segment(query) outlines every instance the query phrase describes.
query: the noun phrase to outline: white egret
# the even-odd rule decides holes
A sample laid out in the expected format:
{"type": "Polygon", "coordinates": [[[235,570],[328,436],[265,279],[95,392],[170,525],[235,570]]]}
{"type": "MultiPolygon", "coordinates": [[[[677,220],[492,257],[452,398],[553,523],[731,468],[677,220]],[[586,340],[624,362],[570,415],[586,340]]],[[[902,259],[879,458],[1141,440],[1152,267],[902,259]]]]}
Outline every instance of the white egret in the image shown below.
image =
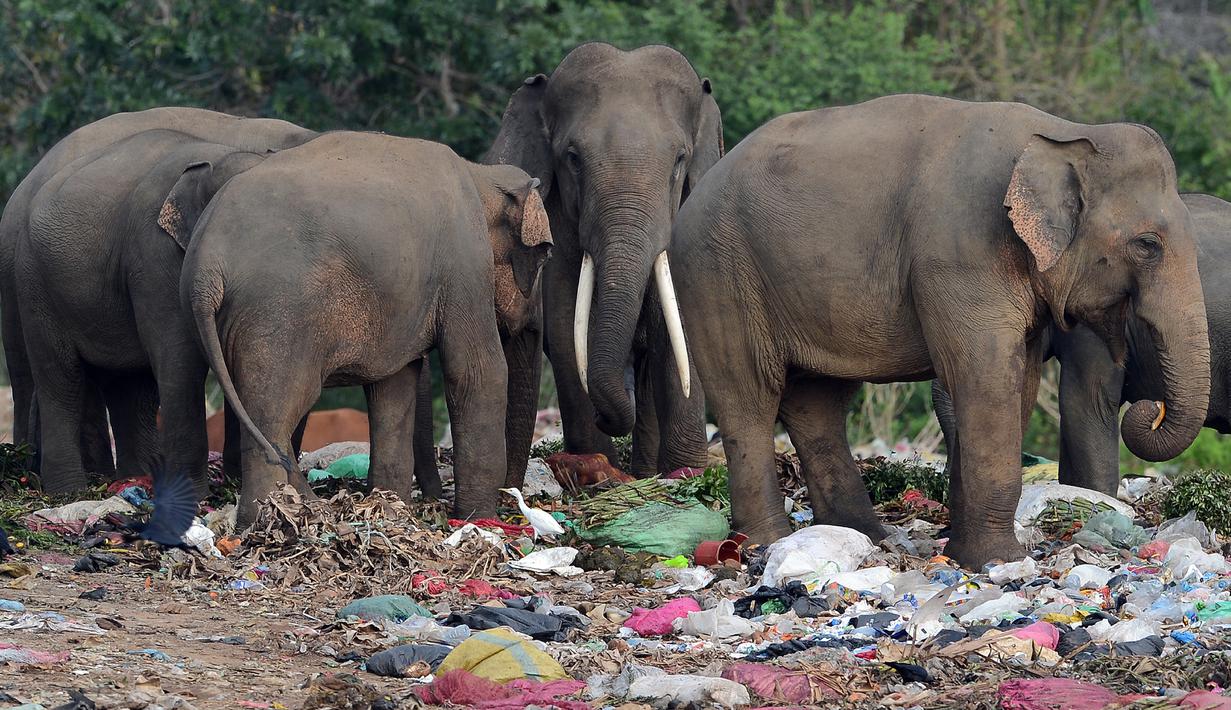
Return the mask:
{"type": "Polygon", "coordinates": [[[511,495],[517,500],[519,509],[532,527],[535,541],[541,535],[562,535],[565,531],[561,525],[546,511],[528,506],[525,501],[520,490],[516,488],[506,488],[500,490],[511,495]]]}

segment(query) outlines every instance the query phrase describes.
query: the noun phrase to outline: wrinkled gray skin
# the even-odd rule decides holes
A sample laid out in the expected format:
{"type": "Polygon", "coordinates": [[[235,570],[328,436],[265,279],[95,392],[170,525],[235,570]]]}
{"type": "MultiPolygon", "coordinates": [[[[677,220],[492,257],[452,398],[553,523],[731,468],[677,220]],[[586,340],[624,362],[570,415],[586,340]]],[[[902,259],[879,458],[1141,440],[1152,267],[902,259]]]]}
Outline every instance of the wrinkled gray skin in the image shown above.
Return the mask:
{"type": "MultiPolygon", "coordinates": [[[[1059,482],[1088,488],[1115,496],[1119,485],[1119,405],[1140,400],[1164,400],[1166,385],[1147,326],[1134,317],[1128,320],[1126,360],[1119,367],[1104,341],[1088,328],[1079,325],[1066,333],[1052,327],[1048,355],[1057,359],[1061,365],[1060,394],[1060,441],[1059,482]]],[[[1188,194],[1181,196],[1193,221],[1198,248],[1197,260],[1204,297],[1211,351],[1211,382],[1204,426],[1224,434],[1231,433],[1231,228],[1231,204],[1210,195],[1188,194]]],[[[948,395],[934,382],[933,393],[936,410],[944,432],[947,451],[958,445],[956,423],[948,395]]]]}
{"type": "MultiPolygon", "coordinates": [[[[16,260],[18,306],[25,328],[26,345],[39,398],[43,465],[51,481],[84,488],[86,472],[77,466],[84,384],[88,371],[103,387],[113,405],[113,426],[118,442],[132,442],[153,427],[151,400],[162,403],[165,418],[159,447],[169,471],[191,476],[199,494],[207,493],[203,384],[208,367],[197,347],[191,321],[180,313],[178,299],[179,272],[188,233],[207,203],[226,180],[258,163],[266,155],[206,142],[176,131],[157,130],[140,133],[70,163],[43,186],[31,204],[27,238],[18,245],[16,260]],[[179,211],[159,215],[167,196],[174,195],[179,211]]],[[[155,461],[143,461],[141,471],[151,471],[155,461]]]]}
{"type": "Polygon", "coordinates": [[[1055,320],[1085,324],[1122,349],[1127,307],[1150,328],[1163,363],[1165,418],[1152,401],[1136,402],[1125,416],[1124,439],[1138,455],[1156,460],[1175,456],[1193,440],[1205,417],[1209,388],[1209,344],[1191,220],[1176,190],[1174,164],[1156,133],[1130,124],[1080,125],[1020,104],[963,102],[908,94],[779,117],[758,129],[715,166],[679,212],[670,253],[679,284],[685,328],[726,448],[731,478],[734,526],[762,543],[790,532],[777,490],[772,439],[775,420],[782,419],[800,455],[817,519],[883,535],[849,451],[844,427],[849,400],[861,383],[938,379],[953,393],[959,431],[972,433],[957,444],[964,469],[950,480],[954,528],[945,552],[973,570],[990,560],[1022,557],[1011,523],[1021,488],[1019,456],[1024,418],[1036,400],[1044,334],[1055,320]],[[706,288],[716,274],[725,274],[724,288],[706,288]]]}
{"type": "Polygon", "coordinates": [[[181,305],[191,312],[208,359],[245,430],[241,436],[242,484],[239,525],[253,521],[257,503],[280,484],[307,485],[279,462],[297,424],[317,399],[322,386],[364,384],[372,432],[372,484],[409,496],[416,395],[424,353],[436,347],[440,352],[455,442],[456,512],[459,517],[494,515],[505,470],[504,426],[507,379],[497,319],[520,325],[530,316],[533,287],[552,244],[536,182],[516,167],[471,165],[440,144],[373,134],[338,132],[279,153],[229,182],[215,197],[193,233],[181,276],[181,305]]]}
{"type": "MultiPolygon", "coordinates": [[[[662,325],[651,277],[652,262],[668,245],[671,224],[679,206],[703,175],[722,155],[721,116],[707,80],[700,79],[685,57],[667,46],[649,46],[626,52],[603,43],[588,43],[571,51],[551,74],[528,78],[512,97],[496,140],[484,161],[514,164],[541,179],[556,249],[543,274],[545,350],[551,362],[560,399],[566,449],[571,452],[614,454],[609,436],[634,432],[634,471],[646,474],[705,464],[704,401],[698,382],[693,382],[691,397],[684,399],[662,325]],[[573,325],[582,253],[592,255],[597,273],[588,339],[589,397],[582,388],[576,361],[573,325]],[[631,359],[637,374],[636,416],[624,383],[624,372],[631,359]]],[[[523,407],[533,408],[537,386],[525,390],[523,407]]],[[[510,480],[515,465],[524,468],[524,460],[510,462],[510,480]]],[[[533,412],[526,408],[524,420],[533,425],[533,412]]]]}
{"type": "MultiPolygon", "coordinates": [[[[243,119],[203,109],[172,107],[112,115],[76,130],[53,147],[19,185],[7,202],[0,224],[0,323],[14,400],[14,440],[39,445],[42,439],[37,419],[42,419],[36,399],[32,364],[26,352],[23,322],[18,304],[17,288],[22,279],[16,270],[17,246],[27,238],[31,204],[43,186],[68,164],[148,129],[176,130],[198,139],[253,151],[275,150],[308,141],[315,133],[285,122],[267,119],[243,119]]],[[[116,433],[119,470],[125,475],[143,471],[157,445],[153,414],[157,401],[153,377],[133,375],[126,384],[113,381],[104,400],[103,390],[92,377],[76,378],[81,400],[51,404],[58,412],[68,407],[82,412],[79,424],[62,423],[60,429],[80,429],[82,454],[75,458],[64,453],[64,444],[57,444],[61,459],[39,462],[45,491],[57,493],[67,492],[84,487],[83,469],[106,474],[114,474],[104,404],[112,409],[112,420],[125,434],[116,433]],[[129,414],[137,409],[149,415],[129,414]]]]}

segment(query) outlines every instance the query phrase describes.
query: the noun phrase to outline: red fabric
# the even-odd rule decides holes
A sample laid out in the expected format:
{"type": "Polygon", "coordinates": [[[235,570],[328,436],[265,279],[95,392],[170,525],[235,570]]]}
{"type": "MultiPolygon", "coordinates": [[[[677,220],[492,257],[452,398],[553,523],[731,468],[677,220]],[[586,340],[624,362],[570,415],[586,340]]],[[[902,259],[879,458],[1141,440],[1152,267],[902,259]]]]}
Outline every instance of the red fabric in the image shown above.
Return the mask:
{"type": "Polygon", "coordinates": [[[463,596],[472,597],[479,599],[488,599],[492,598],[503,599],[511,599],[516,597],[517,595],[502,589],[498,588],[483,580],[471,578],[466,580],[459,586],[458,590],[463,596]]]}
{"type": "Polygon", "coordinates": [[[909,489],[903,493],[901,500],[906,507],[922,510],[938,509],[943,508],[943,504],[928,498],[918,489],[909,489]]]}
{"type": "Polygon", "coordinates": [[[424,591],[431,596],[437,596],[443,593],[449,586],[447,582],[439,572],[433,571],[415,573],[412,577],[412,589],[419,591],[424,591]]]}
{"type": "Polygon", "coordinates": [[[134,486],[138,486],[144,489],[146,493],[152,495],[153,491],[153,485],[152,478],[148,476],[141,476],[139,477],[132,477],[116,481],[109,485],[107,489],[108,495],[117,495],[124,490],[134,486]]]}
{"type": "Polygon", "coordinates": [[[474,675],[463,669],[455,669],[438,676],[431,685],[415,690],[423,702],[436,705],[447,704],[491,710],[520,710],[530,705],[558,708],[562,710],[591,710],[588,703],[558,699],[576,694],[587,687],[584,682],[565,680],[542,683],[521,679],[502,685],[474,675]]]}
{"type": "Polygon", "coordinates": [[[690,597],[683,597],[669,602],[663,606],[655,609],[634,608],[631,616],[622,625],[632,629],[642,636],[666,635],[673,631],[672,622],[678,618],[684,618],[691,612],[697,612],[701,611],[699,604],[690,597]]]}
{"type": "Polygon", "coordinates": [[[459,528],[469,523],[481,528],[488,529],[497,529],[511,535],[528,535],[533,533],[533,528],[530,526],[522,526],[506,523],[500,520],[492,518],[484,518],[469,521],[456,519],[448,519],[449,527],[459,528]]]}
{"type": "Polygon", "coordinates": [[[1196,690],[1190,692],[1179,701],[1179,708],[1191,708],[1195,710],[1231,710],[1231,699],[1217,693],[1205,690],[1196,690]]]}
{"type": "Polygon", "coordinates": [[[997,692],[1001,710],[1101,710],[1110,703],[1116,702],[1125,703],[1145,696],[1137,695],[1118,696],[1115,692],[1096,684],[1065,678],[1045,678],[1009,680],[1001,684],[997,692]]]}
{"type": "Polygon", "coordinates": [[[737,663],[723,670],[721,677],[744,685],[756,695],[767,700],[799,704],[817,703],[824,699],[836,700],[843,697],[832,689],[820,682],[813,684],[807,673],[802,671],[793,671],[782,667],[757,663],[737,663]]]}

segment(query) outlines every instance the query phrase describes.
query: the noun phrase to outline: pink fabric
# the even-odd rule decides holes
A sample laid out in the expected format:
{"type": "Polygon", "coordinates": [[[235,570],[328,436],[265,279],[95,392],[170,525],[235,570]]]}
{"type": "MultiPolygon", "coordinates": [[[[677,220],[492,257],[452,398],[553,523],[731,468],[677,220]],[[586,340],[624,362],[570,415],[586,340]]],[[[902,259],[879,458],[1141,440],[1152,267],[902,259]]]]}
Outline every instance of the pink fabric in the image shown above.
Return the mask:
{"type": "Polygon", "coordinates": [[[1020,679],[1007,681],[1000,685],[997,693],[1001,710],[1101,710],[1110,703],[1130,701],[1143,696],[1137,695],[1120,696],[1110,690],[1096,684],[1065,678],[1020,679]]]}
{"type": "Polygon", "coordinates": [[[909,489],[903,493],[901,500],[903,504],[911,508],[922,510],[940,509],[944,507],[941,503],[926,497],[922,492],[917,489],[909,489]]]}
{"type": "Polygon", "coordinates": [[[23,648],[12,644],[0,643],[0,662],[19,664],[44,665],[52,665],[66,663],[70,657],[70,652],[66,651],[60,652],[49,652],[23,648]]]}
{"type": "Polygon", "coordinates": [[[590,710],[590,705],[584,702],[563,700],[558,698],[574,695],[586,688],[586,683],[570,680],[562,680],[543,683],[520,679],[502,685],[474,675],[463,669],[454,669],[438,677],[431,685],[420,688],[416,691],[422,701],[431,704],[447,704],[478,708],[482,710],[519,710],[531,705],[558,708],[562,710],[590,710]]]}
{"type": "Polygon", "coordinates": [[[1015,630],[1012,635],[1018,638],[1030,640],[1040,646],[1055,650],[1058,644],[1060,634],[1056,627],[1046,621],[1040,621],[1015,630]]]}
{"type": "Polygon", "coordinates": [[[693,599],[689,597],[683,597],[672,601],[656,609],[635,608],[623,626],[632,629],[642,636],[664,635],[673,632],[672,622],[676,619],[686,617],[688,613],[701,611],[699,604],[693,599]]]}
{"type": "Polygon", "coordinates": [[[1231,698],[1206,690],[1196,690],[1190,692],[1179,701],[1178,706],[1184,708],[1191,708],[1195,710],[1231,710],[1231,698]]]}
{"type": "Polygon", "coordinates": [[[516,595],[508,591],[498,588],[483,580],[471,578],[466,580],[459,586],[458,590],[463,596],[472,597],[479,599],[488,599],[492,598],[503,599],[508,599],[515,598],[516,595]]]}
{"type": "Polygon", "coordinates": [[[672,480],[676,479],[686,479],[698,476],[704,474],[704,469],[693,467],[685,467],[674,470],[662,477],[666,479],[672,480]]]}
{"type": "Polygon", "coordinates": [[[765,664],[747,662],[733,664],[722,671],[721,677],[744,685],[757,696],[772,701],[800,704],[817,703],[822,700],[837,700],[843,697],[820,682],[813,684],[807,673],[765,664]]]}

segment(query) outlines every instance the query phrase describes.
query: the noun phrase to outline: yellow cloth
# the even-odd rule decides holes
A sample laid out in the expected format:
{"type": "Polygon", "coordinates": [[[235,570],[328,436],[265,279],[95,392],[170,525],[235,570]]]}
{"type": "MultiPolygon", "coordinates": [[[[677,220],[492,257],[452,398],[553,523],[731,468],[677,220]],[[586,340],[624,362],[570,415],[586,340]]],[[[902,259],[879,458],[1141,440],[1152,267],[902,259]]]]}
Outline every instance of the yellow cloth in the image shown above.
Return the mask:
{"type": "Polygon", "coordinates": [[[477,633],[455,648],[445,659],[435,673],[440,676],[453,669],[464,669],[475,675],[501,684],[522,678],[544,682],[571,678],[556,660],[506,628],[502,627],[477,633]]]}

